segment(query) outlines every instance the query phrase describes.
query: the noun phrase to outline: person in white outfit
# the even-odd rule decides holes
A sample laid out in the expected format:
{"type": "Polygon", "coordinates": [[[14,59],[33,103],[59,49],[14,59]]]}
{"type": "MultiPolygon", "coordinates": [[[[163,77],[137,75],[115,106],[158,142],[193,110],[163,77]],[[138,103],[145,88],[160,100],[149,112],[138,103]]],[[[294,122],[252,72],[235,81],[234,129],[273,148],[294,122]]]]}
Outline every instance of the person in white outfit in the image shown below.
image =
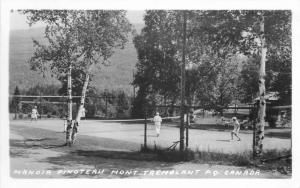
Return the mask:
{"type": "Polygon", "coordinates": [[[37,121],[38,115],[39,115],[37,110],[37,106],[34,106],[33,110],[32,108],[31,117],[31,122],[33,120],[37,121]]]}
{"type": "Polygon", "coordinates": [[[231,141],[233,141],[233,135],[235,135],[238,139],[238,141],[241,141],[241,138],[238,136],[240,128],[240,125],[236,117],[234,117],[232,118],[233,122],[233,127],[234,127],[231,133],[231,141]]]}
{"type": "Polygon", "coordinates": [[[155,125],[155,129],[157,134],[157,138],[159,136],[160,132],[161,125],[162,119],[159,115],[159,114],[157,111],[156,114],[153,119],[155,125]]]}

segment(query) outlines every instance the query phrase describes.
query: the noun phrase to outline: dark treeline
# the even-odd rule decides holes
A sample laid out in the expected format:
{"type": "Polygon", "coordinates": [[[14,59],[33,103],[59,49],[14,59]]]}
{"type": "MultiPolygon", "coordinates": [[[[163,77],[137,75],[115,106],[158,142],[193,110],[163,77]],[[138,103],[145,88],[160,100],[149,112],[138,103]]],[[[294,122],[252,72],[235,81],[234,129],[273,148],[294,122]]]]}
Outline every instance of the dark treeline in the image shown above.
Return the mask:
{"type": "MultiPolygon", "coordinates": [[[[86,117],[89,118],[126,118],[130,117],[131,107],[131,98],[124,91],[118,90],[107,90],[101,91],[94,88],[89,88],[87,96],[87,100],[85,101],[86,117]]],[[[67,114],[67,102],[66,98],[37,98],[21,97],[23,98],[13,96],[10,101],[9,108],[10,113],[30,114],[33,106],[37,106],[40,114],[49,117],[56,117],[65,118],[67,114]],[[30,103],[23,102],[21,106],[20,104],[21,101],[30,101],[30,103]]],[[[15,88],[14,95],[22,95],[45,96],[49,95],[54,96],[63,96],[62,89],[58,86],[54,85],[50,85],[44,86],[38,85],[31,88],[21,90],[17,87],[15,88]]],[[[78,106],[79,101],[78,98],[73,98],[74,106],[78,106]]],[[[75,115],[77,112],[77,108],[73,108],[73,114],[75,115]]]]}

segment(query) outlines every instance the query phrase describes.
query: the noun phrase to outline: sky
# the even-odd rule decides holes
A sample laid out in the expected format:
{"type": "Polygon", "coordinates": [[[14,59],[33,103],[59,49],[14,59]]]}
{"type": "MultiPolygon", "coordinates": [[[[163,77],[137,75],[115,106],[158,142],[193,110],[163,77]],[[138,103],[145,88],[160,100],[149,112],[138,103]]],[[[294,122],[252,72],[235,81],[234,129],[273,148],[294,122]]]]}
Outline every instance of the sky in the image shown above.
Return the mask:
{"type": "MultiPolygon", "coordinates": [[[[10,14],[10,30],[15,30],[28,29],[30,28],[26,20],[26,17],[23,15],[15,11],[11,13],[10,14]]],[[[127,17],[131,23],[143,23],[143,18],[144,12],[143,10],[139,10],[135,11],[133,10],[131,10],[127,12],[127,17]]],[[[39,23],[32,26],[33,27],[43,27],[43,24],[39,23]]]]}

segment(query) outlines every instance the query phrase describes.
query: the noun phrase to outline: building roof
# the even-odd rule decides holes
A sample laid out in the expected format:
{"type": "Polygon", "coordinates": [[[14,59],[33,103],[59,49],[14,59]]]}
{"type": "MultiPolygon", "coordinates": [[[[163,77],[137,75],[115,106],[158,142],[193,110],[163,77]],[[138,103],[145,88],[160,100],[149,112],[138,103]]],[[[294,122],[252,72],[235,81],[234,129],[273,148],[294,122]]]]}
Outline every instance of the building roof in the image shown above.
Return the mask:
{"type": "MultiPolygon", "coordinates": [[[[276,92],[269,92],[265,95],[265,99],[269,101],[275,101],[279,100],[279,95],[278,94],[280,93],[276,92]]],[[[259,99],[259,97],[258,97],[254,99],[254,101],[258,101],[259,99]]]]}

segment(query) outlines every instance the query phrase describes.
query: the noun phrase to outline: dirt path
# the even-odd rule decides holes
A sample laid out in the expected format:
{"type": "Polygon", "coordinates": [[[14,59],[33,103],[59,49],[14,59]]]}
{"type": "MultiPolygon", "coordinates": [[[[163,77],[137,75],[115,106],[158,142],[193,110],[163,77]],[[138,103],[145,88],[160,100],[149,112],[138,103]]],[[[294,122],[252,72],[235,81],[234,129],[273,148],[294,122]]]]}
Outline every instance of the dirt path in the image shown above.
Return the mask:
{"type": "Polygon", "coordinates": [[[156,161],[146,154],[131,151],[127,148],[135,148],[139,146],[134,142],[125,142],[120,140],[83,135],[79,135],[80,142],[72,147],[68,147],[64,146],[64,134],[61,132],[15,124],[11,124],[10,131],[10,152],[11,176],[15,178],[290,178],[290,176],[283,175],[277,172],[267,171],[259,171],[256,169],[248,169],[244,167],[240,167],[220,165],[198,164],[190,162],[184,162],[176,163],[156,161]],[[106,150],[110,147],[110,151],[106,150]]]}

